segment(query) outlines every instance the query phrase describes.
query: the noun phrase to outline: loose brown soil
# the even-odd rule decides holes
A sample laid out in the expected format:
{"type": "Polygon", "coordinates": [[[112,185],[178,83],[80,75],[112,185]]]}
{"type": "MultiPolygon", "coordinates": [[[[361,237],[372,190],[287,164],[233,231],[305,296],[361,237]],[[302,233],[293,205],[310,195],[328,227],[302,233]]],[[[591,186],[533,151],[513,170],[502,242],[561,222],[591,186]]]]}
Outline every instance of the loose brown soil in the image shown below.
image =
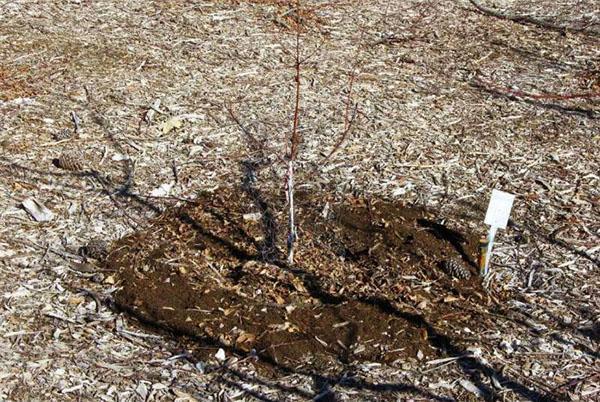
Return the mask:
{"type": "Polygon", "coordinates": [[[486,327],[482,316],[470,317],[464,310],[492,301],[480,284],[475,267],[477,236],[463,234],[440,222],[429,211],[381,201],[355,200],[342,204],[327,201],[323,196],[301,196],[298,210],[300,238],[296,264],[291,268],[282,262],[284,253],[276,239],[285,239],[282,226],[273,216],[273,211],[282,210],[282,205],[273,206],[254,191],[233,190],[203,195],[195,204],[166,213],[154,222],[149,229],[121,240],[107,262],[119,272],[121,289],[116,296],[118,305],[144,321],[202,341],[200,350],[214,352],[211,347],[223,347],[239,355],[255,352],[262,361],[285,368],[309,367],[325,372],[345,364],[368,361],[396,364],[407,359],[441,356],[448,345],[448,337],[468,319],[471,332],[486,327]],[[471,273],[471,279],[460,281],[441,270],[442,263],[451,259],[459,260],[471,273]]]}

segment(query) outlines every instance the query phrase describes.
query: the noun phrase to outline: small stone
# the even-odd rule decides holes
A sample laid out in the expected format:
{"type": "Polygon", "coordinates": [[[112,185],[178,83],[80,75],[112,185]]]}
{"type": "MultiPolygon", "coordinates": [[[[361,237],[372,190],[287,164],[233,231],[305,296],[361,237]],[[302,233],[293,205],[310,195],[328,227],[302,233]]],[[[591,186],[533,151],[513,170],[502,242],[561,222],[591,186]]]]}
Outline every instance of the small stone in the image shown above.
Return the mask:
{"type": "Polygon", "coordinates": [[[220,348],[215,355],[215,357],[217,360],[222,362],[226,360],[226,355],[224,349],[220,348]]]}
{"type": "Polygon", "coordinates": [[[466,348],[466,351],[472,355],[473,357],[482,358],[483,356],[483,350],[479,347],[474,346],[470,346],[466,348]]]}

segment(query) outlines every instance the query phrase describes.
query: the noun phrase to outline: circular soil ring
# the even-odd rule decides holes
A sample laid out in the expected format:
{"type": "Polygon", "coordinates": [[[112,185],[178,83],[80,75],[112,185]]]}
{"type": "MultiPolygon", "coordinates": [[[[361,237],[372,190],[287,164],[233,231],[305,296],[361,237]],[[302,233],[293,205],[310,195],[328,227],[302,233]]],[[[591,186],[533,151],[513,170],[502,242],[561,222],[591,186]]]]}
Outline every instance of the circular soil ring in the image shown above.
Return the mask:
{"type": "MultiPolygon", "coordinates": [[[[298,197],[299,240],[295,266],[283,264],[286,218],[280,201],[260,197],[257,193],[238,190],[221,190],[217,193],[203,195],[192,205],[169,211],[153,221],[149,228],[120,240],[110,253],[107,264],[118,271],[120,289],[116,294],[116,304],[145,322],[195,339],[204,346],[221,347],[239,355],[254,353],[263,361],[281,367],[309,367],[327,371],[352,363],[369,361],[392,364],[408,359],[439,356],[443,353],[445,336],[431,323],[447,322],[457,305],[481,304],[486,298],[475,269],[477,238],[442,224],[429,212],[389,202],[356,200],[342,204],[327,201],[327,197],[303,195],[298,197]],[[453,278],[441,268],[449,259],[462,266],[469,279],[453,278]]],[[[456,317],[459,326],[469,315],[456,317]]]]}

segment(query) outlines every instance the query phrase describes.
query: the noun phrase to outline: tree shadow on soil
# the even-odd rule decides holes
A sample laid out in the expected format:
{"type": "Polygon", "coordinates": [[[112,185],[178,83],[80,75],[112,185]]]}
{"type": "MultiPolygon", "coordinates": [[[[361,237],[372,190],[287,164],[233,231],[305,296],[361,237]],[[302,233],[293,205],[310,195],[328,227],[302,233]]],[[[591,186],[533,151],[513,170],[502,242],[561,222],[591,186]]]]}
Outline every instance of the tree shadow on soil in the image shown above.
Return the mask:
{"type": "Polygon", "coordinates": [[[425,219],[418,219],[418,223],[432,232],[438,239],[446,241],[450,243],[461,256],[463,260],[469,263],[473,267],[477,268],[476,263],[471,258],[465,250],[463,245],[466,239],[460,232],[451,229],[441,224],[425,219]]]}
{"type": "MultiPolygon", "coordinates": [[[[288,267],[284,262],[273,260],[275,264],[299,278],[304,284],[309,293],[324,304],[338,304],[350,301],[355,301],[373,306],[383,313],[406,320],[416,327],[424,329],[427,333],[427,340],[431,346],[452,357],[458,357],[457,364],[466,377],[477,386],[486,400],[493,400],[498,394],[484,382],[484,378],[495,378],[506,388],[523,398],[538,401],[558,401],[559,397],[546,394],[528,387],[511,378],[473,357],[469,357],[466,350],[458,346],[452,338],[441,333],[420,315],[400,310],[394,306],[390,300],[374,297],[361,297],[354,299],[331,294],[323,290],[317,278],[309,272],[288,267]]],[[[303,397],[317,398],[322,401],[335,399],[335,392],[330,388],[340,387],[384,394],[392,392],[402,392],[438,401],[450,401],[454,399],[437,395],[418,387],[403,383],[371,383],[353,375],[347,356],[340,356],[340,360],[347,366],[339,376],[324,375],[314,370],[292,368],[261,355],[261,360],[281,373],[289,375],[296,374],[312,377],[318,390],[316,395],[296,387],[270,383],[225,366],[216,370],[222,370],[241,380],[269,386],[303,397]]],[[[188,215],[182,214],[180,220],[193,226],[195,230],[224,246],[240,259],[246,261],[259,259],[264,256],[249,254],[238,247],[230,240],[222,238],[212,233],[188,215]]],[[[104,191],[123,200],[127,203],[134,203],[156,213],[160,212],[161,208],[143,197],[130,191],[133,173],[126,174],[127,180],[113,192],[105,187],[104,191]]],[[[227,350],[239,356],[244,356],[248,352],[225,345],[216,338],[204,337],[189,333],[176,333],[189,337],[198,342],[227,350]]],[[[130,307],[121,305],[117,307],[135,317],[145,324],[157,329],[174,333],[169,327],[141,315],[130,307]]],[[[223,378],[229,385],[237,387],[260,400],[271,401],[270,397],[245,388],[231,380],[223,378]]],[[[454,235],[436,224],[429,227],[452,242],[454,235]]],[[[272,229],[267,225],[267,241],[272,245],[274,241],[272,229]]],[[[69,172],[57,175],[79,177],[86,174],[69,172]]],[[[261,197],[261,209],[268,210],[268,203],[261,197]]],[[[49,172],[36,172],[43,175],[49,172]]],[[[262,224],[272,225],[270,221],[262,224]]]]}
{"type": "MultiPolygon", "coordinates": [[[[450,357],[460,357],[456,363],[463,373],[480,391],[485,400],[494,400],[498,394],[484,382],[484,378],[494,378],[505,388],[528,400],[549,402],[563,400],[558,396],[545,394],[524,385],[473,357],[469,357],[468,352],[459,346],[448,336],[441,333],[425,320],[421,315],[399,310],[387,299],[373,297],[352,299],[329,294],[321,289],[320,285],[311,274],[300,270],[289,270],[301,278],[310,294],[325,304],[338,304],[353,300],[373,306],[382,312],[409,321],[413,326],[426,330],[429,344],[450,357]]],[[[314,380],[320,390],[314,395],[298,388],[267,382],[227,367],[217,368],[235,376],[241,380],[261,385],[266,385],[304,397],[314,398],[322,393],[323,389],[338,386],[344,388],[369,391],[377,393],[404,392],[438,401],[452,401],[452,398],[437,395],[418,387],[403,383],[380,383],[374,384],[354,376],[350,365],[346,364],[342,374],[337,376],[324,375],[316,371],[289,367],[267,356],[259,355],[258,359],[281,374],[310,376],[314,380]]],[[[175,333],[167,326],[142,315],[128,306],[118,305],[119,309],[128,313],[150,327],[166,331],[176,336],[182,335],[202,344],[224,349],[237,356],[246,356],[247,352],[224,344],[215,338],[180,331],[175,333]]],[[[224,378],[230,385],[234,385],[260,400],[271,401],[268,397],[247,389],[224,378]]],[[[281,264],[281,269],[286,269],[285,264],[281,264]]]]}
{"type": "MultiPolygon", "coordinates": [[[[510,390],[522,398],[535,401],[556,401],[561,400],[559,396],[551,395],[531,388],[513,379],[474,357],[469,357],[468,351],[461,347],[450,337],[440,332],[421,315],[400,310],[388,299],[376,297],[362,297],[350,298],[332,294],[324,290],[315,274],[297,268],[289,267],[285,262],[272,259],[271,263],[292,274],[301,280],[310,295],[326,305],[338,305],[342,303],[353,301],[366,304],[376,308],[382,313],[402,319],[410,323],[415,327],[426,331],[429,345],[450,357],[458,357],[456,363],[465,376],[479,389],[483,398],[487,400],[494,400],[499,394],[484,380],[494,378],[506,389],[510,390]]],[[[297,374],[312,377],[321,390],[315,395],[307,395],[306,391],[293,387],[269,384],[285,392],[291,392],[304,397],[315,397],[322,393],[324,389],[335,386],[359,390],[366,390],[377,393],[404,392],[439,401],[448,401],[453,399],[437,395],[409,384],[399,383],[380,383],[374,384],[352,376],[352,368],[348,363],[348,358],[341,355],[337,357],[345,367],[342,374],[337,376],[324,375],[314,370],[293,368],[276,361],[269,356],[259,355],[260,361],[267,364],[278,372],[287,375],[297,374]]],[[[187,214],[183,214],[178,217],[183,222],[189,224],[197,231],[224,246],[240,259],[246,261],[261,259],[262,255],[251,255],[238,248],[231,240],[222,238],[209,231],[187,214]]],[[[174,335],[184,335],[202,343],[226,350],[238,356],[246,356],[247,352],[224,344],[215,338],[180,331],[174,335]]],[[[141,322],[173,333],[172,329],[147,317],[142,316],[136,311],[126,306],[119,306],[119,308],[138,318],[141,322]]],[[[148,201],[134,194],[121,194],[155,211],[156,207],[148,201]]],[[[260,384],[261,380],[231,369],[225,370],[238,378],[260,384]]],[[[458,241],[448,228],[430,225],[443,237],[458,241]]],[[[270,401],[269,397],[239,386],[243,390],[261,400],[270,401]]],[[[335,399],[333,391],[323,394],[335,399]]],[[[231,380],[223,379],[232,385],[231,380]]],[[[265,201],[264,208],[269,208],[265,201]]]]}
{"type": "Polygon", "coordinates": [[[264,239],[261,245],[258,247],[261,251],[263,260],[269,262],[283,258],[281,252],[277,246],[277,224],[271,207],[268,202],[259,190],[255,187],[257,163],[247,160],[242,162],[243,176],[241,189],[255,202],[258,207],[260,212],[264,239]]]}
{"type": "MultiPolygon", "coordinates": [[[[482,381],[484,377],[497,379],[504,387],[527,399],[539,401],[555,401],[554,397],[549,396],[533,390],[506,376],[489,366],[472,357],[465,357],[457,360],[458,365],[466,376],[481,390],[485,398],[489,400],[493,399],[495,395],[494,390],[482,381]]],[[[357,300],[375,307],[382,312],[408,321],[415,327],[425,329],[427,333],[427,338],[431,346],[441,351],[448,356],[455,357],[467,355],[467,351],[456,345],[450,337],[439,332],[420,315],[414,313],[398,310],[389,300],[375,297],[361,298],[357,300]]],[[[335,296],[323,291],[316,280],[311,274],[304,272],[302,276],[306,287],[313,297],[317,298],[324,303],[332,303],[339,304],[350,299],[335,296]]]]}
{"type": "MultiPolygon", "coordinates": [[[[372,297],[354,300],[375,307],[382,312],[408,321],[414,326],[426,330],[429,344],[433,347],[452,357],[459,357],[457,364],[466,377],[477,386],[486,400],[493,400],[498,395],[491,387],[483,382],[484,378],[495,378],[505,388],[526,399],[537,401],[558,401],[558,397],[540,392],[526,386],[472,357],[463,357],[468,354],[466,350],[460,347],[448,336],[440,333],[419,314],[399,310],[387,299],[372,297]]],[[[378,393],[405,392],[438,401],[449,401],[453,399],[437,395],[409,384],[399,383],[380,383],[374,384],[350,375],[351,371],[349,367],[339,376],[327,376],[315,371],[290,368],[270,358],[261,357],[262,361],[267,363],[282,373],[311,376],[320,389],[317,395],[312,395],[296,387],[276,385],[281,391],[294,393],[304,397],[317,397],[322,393],[322,389],[337,386],[360,390],[366,390],[378,393]]],[[[323,290],[317,278],[311,273],[297,269],[290,269],[284,261],[272,260],[279,267],[290,272],[301,280],[310,294],[325,304],[338,304],[353,300],[348,298],[331,294],[323,290]]],[[[180,216],[181,221],[190,224],[197,231],[224,246],[240,259],[247,261],[264,257],[249,254],[237,247],[231,240],[222,238],[212,233],[187,214],[180,216]]],[[[154,212],[159,212],[161,208],[139,195],[131,193],[129,184],[132,180],[133,173],[128,171],[126,183],[114,193],[120,197],[145,207],[154,212]]],[[[246,181],[242,183],[243,191],[247,192],[258,201],[261,212],[271,211],[267,201],[248,179],[253,175],[252,166],[245,166],[246,181]]],[[[225,349],[239,356],[244,356],[247,352],[225,345],[216,338],[204,337],[200,338],[195,334],[182,334],[202,343],[225,349]]],[[[444,226],[437,224],[430,224],[430,229],[449,241],[461,252],[460,237],[444,226]]],[[[262,221],[267,247],[275,247],[275,224],[272,214],[262,221]]],[[[121,309],[136,317],[142,322],[156,328],[162,329],[172,333],[171,329],[146,317],[140,316],[138,312],[126,306],[117,306],[121,309]]],[[[226,369],[238,378],[261,384],[262,380],[250,377],[238,371],[226,369]]],[[[259,399],[269,401],[268,397],[235,385],[259,399]]],[[[329,392],[323,395],[329,398],[319,400],[335,400],[335,395],[329,392]]],[[[133,168],[128,164],[128,170],[133,168]]],[[[461,255],[465,254],[463,249],[461,255]]]]}
{"type": "MultiPolygon", "coordinates": [[[[255,376],[251,376],[226,364],[212,368],[213,372],[221,372],[220,380],[245,392],[262,401],[271,401],[275,400],[259,392],[251,390],[239,383],[225,377],[229,374],[242,382],[273,388],[283,392],[314,400],[337,400],[335,399],[318,399],[325,389],[330,390],[327,394],[331,394],[328,398],[335,398],[335,392],[329,389],[336,386],[358,390],[365,390],[377,393],[404,392],[437,401],[445,402],[454,401],[452,398],[437,395],[418,387],[403,383],[383,383],[379,382],[375,384],[359,378],[354,378],[351,368],[346,369],[338,376],[324,375],[316,371],[292,368],[275,361],[271,358],[259,355],[255,358],[261,365],[266,365],[277,373],[284,375],[300,375],[312,378],[315,385],[316,393],[310,392],[298,387],[286,385],[271,381],[267,381],[255,376]]],[[[240,349],[226,345],[214,337],[202,336],[182,331],[175,332],[167,326],[141,314],[129,306],[116,304],[116,308],[138,319],[140,323],[160,332],[165,332],[175,337],[183,336],[196,343],[226,350],[231,354],[238,356],[247,356],[248,353],[240,349]]],[[[194,358],[189,358],[192,363],[199,362],[194,358]]],[[[554,401],[554,399],[538,399],[543,400],[554,401]]]]}

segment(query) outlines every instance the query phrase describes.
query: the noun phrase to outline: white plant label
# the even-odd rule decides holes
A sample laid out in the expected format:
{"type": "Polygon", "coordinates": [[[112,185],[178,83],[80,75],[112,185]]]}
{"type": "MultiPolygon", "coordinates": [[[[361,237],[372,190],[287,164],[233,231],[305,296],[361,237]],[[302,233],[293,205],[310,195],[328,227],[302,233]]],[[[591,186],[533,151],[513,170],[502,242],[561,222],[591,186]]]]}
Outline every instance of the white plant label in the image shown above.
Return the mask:
{"type": "Polygon", "coordinates": [[[493,227],[504,229],[506,228],[515,196],[512,194],[493,189],[490,201],[485,218],[485,223],[493,227]]]}
{"type": "Polygon", "coordinates": [[[512,194],[493,189],[484,222],[490,226],[487,239],[488,243],[485,261],[484,275],[487,275],[489,271],[489,262],[491,259],[494,240],[497,230],[506,228],[515,196],[512,194]]]}

